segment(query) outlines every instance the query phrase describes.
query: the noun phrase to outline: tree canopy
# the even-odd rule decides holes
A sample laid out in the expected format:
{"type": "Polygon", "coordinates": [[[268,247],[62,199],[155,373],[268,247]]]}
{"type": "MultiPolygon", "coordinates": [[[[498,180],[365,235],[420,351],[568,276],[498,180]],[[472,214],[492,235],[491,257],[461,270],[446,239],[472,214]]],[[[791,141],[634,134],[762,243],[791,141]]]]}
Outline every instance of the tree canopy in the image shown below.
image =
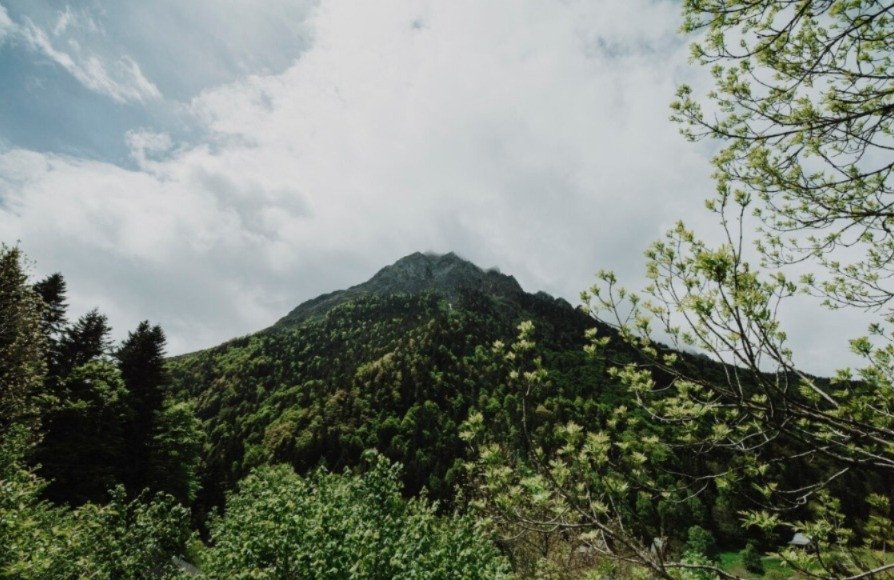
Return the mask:
{"type": "Polygon", "coordinates": [[[499,578],[508,576],[509,566],[489,539],[487,530],[467,516],[443,517],[437,515],[435,507],[424,499],[403,500],[398,467],[377,454],[371,453],[365,456],[370,464],[365,472],[355,476],[318,471],[306,478],[299,476],[288,466],[261,467],[239,483],[239,489],[228,497],[224,515],[213,519],[211,525],[211,546],[206,555],[203,568],[210,578],[499,578]]]}
{"type": "Polygon", "coordinates": [[[716,139],[724,146],[714,159],[719,199],[710,201],[713,208],[728,198],[747,203],[765,226],[758,246],[773,265],[807,259],[825,266],[830,276],[811,276],[808,282],[834,305],[886,306],[892,298],[894,198],[894,136],[891,129],[894,118],[894,6],[880,0],[685,0],[683,31],[700,35],[692,47],[694,60],[711,71],[715,86],[704,98],[682,85],[674,106],[674,118],[684,124],[684,134],[691,139],[716,139]]]}

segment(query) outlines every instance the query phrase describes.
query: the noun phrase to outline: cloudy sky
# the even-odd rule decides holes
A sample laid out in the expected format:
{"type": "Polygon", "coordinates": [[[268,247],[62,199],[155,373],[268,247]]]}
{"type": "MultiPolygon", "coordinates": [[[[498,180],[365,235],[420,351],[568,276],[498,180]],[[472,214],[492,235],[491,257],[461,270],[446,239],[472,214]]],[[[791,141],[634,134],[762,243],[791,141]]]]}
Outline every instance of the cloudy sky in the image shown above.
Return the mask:
{"type": "MultiPolygon", "coordinates": [[[[0,241],[17,242],[36,262],[35,275],[61,270],[66,277],[75,314],[97,305],[109,315],[119,337],[145,317],[164,324],[173,353],[204,347],[267,326],[304,299],[365,280],[379,268],[413,251],[455,251],[481,265],[514,274],[527,290],[542,290],[574,300],[599,268],[615,269],[632,286],[642,279],[643,249],[679,218],[708,229],[710,222],[701,202],[710,193],[709,147],[685,143],[667,117],[675,86],[684,81],[704,86],[703,72],[689,66],[687,41],[678,35],[678,4],[668,0],[316,0],[155,0],[84,0],[67,5],[57,0],[0,0],[0,241]]],[[[840,360],[842,330],[860,330],[842,316],[814,316],[808,307],[796,307],[788,314],[804,366],[826,372],[840,360]]]]}

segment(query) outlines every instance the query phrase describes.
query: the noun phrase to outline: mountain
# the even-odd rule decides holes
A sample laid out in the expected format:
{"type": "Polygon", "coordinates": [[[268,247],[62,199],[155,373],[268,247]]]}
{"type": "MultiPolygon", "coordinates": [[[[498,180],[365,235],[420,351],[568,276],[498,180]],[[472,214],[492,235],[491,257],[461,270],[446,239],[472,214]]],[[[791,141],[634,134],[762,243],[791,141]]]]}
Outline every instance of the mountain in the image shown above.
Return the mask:
{"type": "MultiPolygon", "coordinates": [[[[494,269],[484,270],[451,252],[443,255],[415,252],[382,269],[368,281],[350,288],[329,293],[303,303],[277,322],[276,326],[294,325],[315,317],[320,317],[339,304],[375,295],[384,296],[395,294],[417,295],[430,291],[450,300],[459,300],[470,291],[479,291],[497,300],[517,303],[525,299],[526,294],[514,277],[502,274],[494,269]]],[[[572,306],[563,299],[554,299],[543,292],[536,295],[542,300],[551,301],[568,308],[572,306]]]]}
{"type": "Polygon", "coordinates": [[[304,302],[270,328],[207,350],[175,358],[169,362],[178,396],[192,401],[206,429],[209,447],[203,472],[203,505],[214,505],[251,467],[268,462],[288,462],[302,471],[323,464],[334,470],[357,463],[364,449],[373,448],[404,464],[405,489],[412,494],[425,487],[433,497],[449,500],[462,476],[460,465],[470,451],[459,437],[459,428],[472,408],[486,412],[499,428],[515,429],[519,398],[504,385],[505,373],[491,353],[493,341],[512,342],[522,321],[533,321],[540,351],[554,370],[550,390],[538,394],[542,420],[566,420],[615,403],[604,391],[614,388],[601,371],[602,364],[583,355],[584,333],[598,323],[560,298],[525,292],[513,277],[478,267],[452,253],[443,255],[414,253],[381,270],[367,282],[304,302]],[[593,401],[591,406],[576,405],[575,400],[593,401]]]}

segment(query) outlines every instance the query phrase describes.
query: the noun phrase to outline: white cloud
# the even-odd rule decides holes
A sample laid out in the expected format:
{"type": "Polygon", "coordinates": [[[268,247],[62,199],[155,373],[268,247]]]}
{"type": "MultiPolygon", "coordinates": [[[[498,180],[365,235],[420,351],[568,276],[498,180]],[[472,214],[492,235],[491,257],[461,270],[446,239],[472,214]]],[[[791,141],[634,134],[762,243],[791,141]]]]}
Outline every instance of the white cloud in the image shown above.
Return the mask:
{"type": "Polygon", "coordinates": [[[138,164],[142,168],[148,168],[152,160],[160,158],[165,154],[170,151],[173,146],[173,142],[169,134],[165,133],[160,133],[145,129],[128,131],[125,136],[125,140],[130,152],[131,156],[138,164]]]}
{"type": "MultiPolygon", "coordinates": [[[[70,52],[56,48],[47,33],[33,22],[26,18],[21,25],[15,26],[15,30],[28,46],[60,66],[88,89],[107,96],[120,103],[136,101],[143,102],[160,98],[161,94],[157,87],[142,74],[139,64],[126,55],[110,60],[82,50],[80,44],[75,41],[69,42],[70,52]]],[[[64,32],[71,24],[71,19],[60,18],[55,29],[57,34],[64,32]]]]}
{"type": "Polygon", "coordinates": [[[14,28],[14,24],[10,18],[6,9],[3,5],[0,5],[0,45],[2,45],[6,37],[10,35],[14,28]]]}
{"type": "Polygon", "coordinates": [[[486,267],[494,265],[517,276],[528,290],[545,289],[573,300],[599,267],[617,270],[626,280],[641,280],[644,248],[677,219],[706,220],[701,201],[711,188],[706,153],[685,143],[666,119],[676,83],[691,76],[685,44],[676,36],[678,3],[668,0],[472,1],[388,0],[374,4],[334,0],[323,2],[313,18],[315,44],[280,75],[257,75],[204,92],[190,104],[209,136],[197,146],[175,146],[167,135],[141,129],[126,136],[138,169],[129,171],[106,163],[21,151],[0,154],[0,239],[19,239],[44,271],[61,270],[69,277],[75,307],[102,306],[122,332],[143,317],[163,322],[176,352],[201,347],[268,325],[300,301],[365,279],[386,263],[415,250],[457,251],[486,267]]]}
{"type": "Polygon", "coordinates": [[[53,35],[58,36],[66,32],[75,20],[76,19],[75,15],[70,6],[66,5],[65,10],[58,12],[58,15],[56,23],[53,29],[53,35]]]}

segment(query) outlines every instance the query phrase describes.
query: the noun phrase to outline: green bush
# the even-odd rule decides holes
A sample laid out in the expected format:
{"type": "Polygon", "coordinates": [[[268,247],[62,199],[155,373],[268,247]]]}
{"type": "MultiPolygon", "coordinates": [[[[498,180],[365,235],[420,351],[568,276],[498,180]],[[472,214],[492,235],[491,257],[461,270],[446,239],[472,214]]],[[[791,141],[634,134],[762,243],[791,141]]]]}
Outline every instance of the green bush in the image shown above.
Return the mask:
{"type": "Polygon", "coordinates": [[[6,470],[5,476],[0,477],[0,555],[0,578],[32,578],[68,580],[76,578],[113,579],[122,578],[161,577],[174,573],[171,557],[180,553],[189,535],[189,513],[171,497],[159,494],[153,498],[127,500],[122,486],[112,490],[109,503],[102,505],[88,503],[74,510],[55,506],[38,498],[43,483],[25,470],[6,470]]]}
{"type": "Polygon", "coordinates": [[[703,555],[711,559],[715,558],[717,554],[716,547],[716,542],[714,537],[709,531],[702,527],[697,525],[689,528],[687,536],[688,538],[683,552],[690,553],[695,553],[703,555]]]}
{"type": "Polygon", "coordinates": [[[753,543],[749,542],[746,546],[740,553],[743,565],[747,571],[758,574],[762,574],[764,571],[762,560],[760,554],[753,543]]]}
{"type": "Polygon", "coordinates": [[[438,517],[433,505],[423,499],[404,500],[400,492],[399,468],[376,453],[367,453],[370,470],[362,474],[334,474],[321,470],[306,478],[299,476],[289,466],[261,467],[252,472],[227,499],[225,515],[211,518],[211,544],[203,563],[203,572],[214,578],[390,578],[396,577],[437,578],[493,578],[507,575],[508,566],[479,524],[466,517],[438,517]]]}

